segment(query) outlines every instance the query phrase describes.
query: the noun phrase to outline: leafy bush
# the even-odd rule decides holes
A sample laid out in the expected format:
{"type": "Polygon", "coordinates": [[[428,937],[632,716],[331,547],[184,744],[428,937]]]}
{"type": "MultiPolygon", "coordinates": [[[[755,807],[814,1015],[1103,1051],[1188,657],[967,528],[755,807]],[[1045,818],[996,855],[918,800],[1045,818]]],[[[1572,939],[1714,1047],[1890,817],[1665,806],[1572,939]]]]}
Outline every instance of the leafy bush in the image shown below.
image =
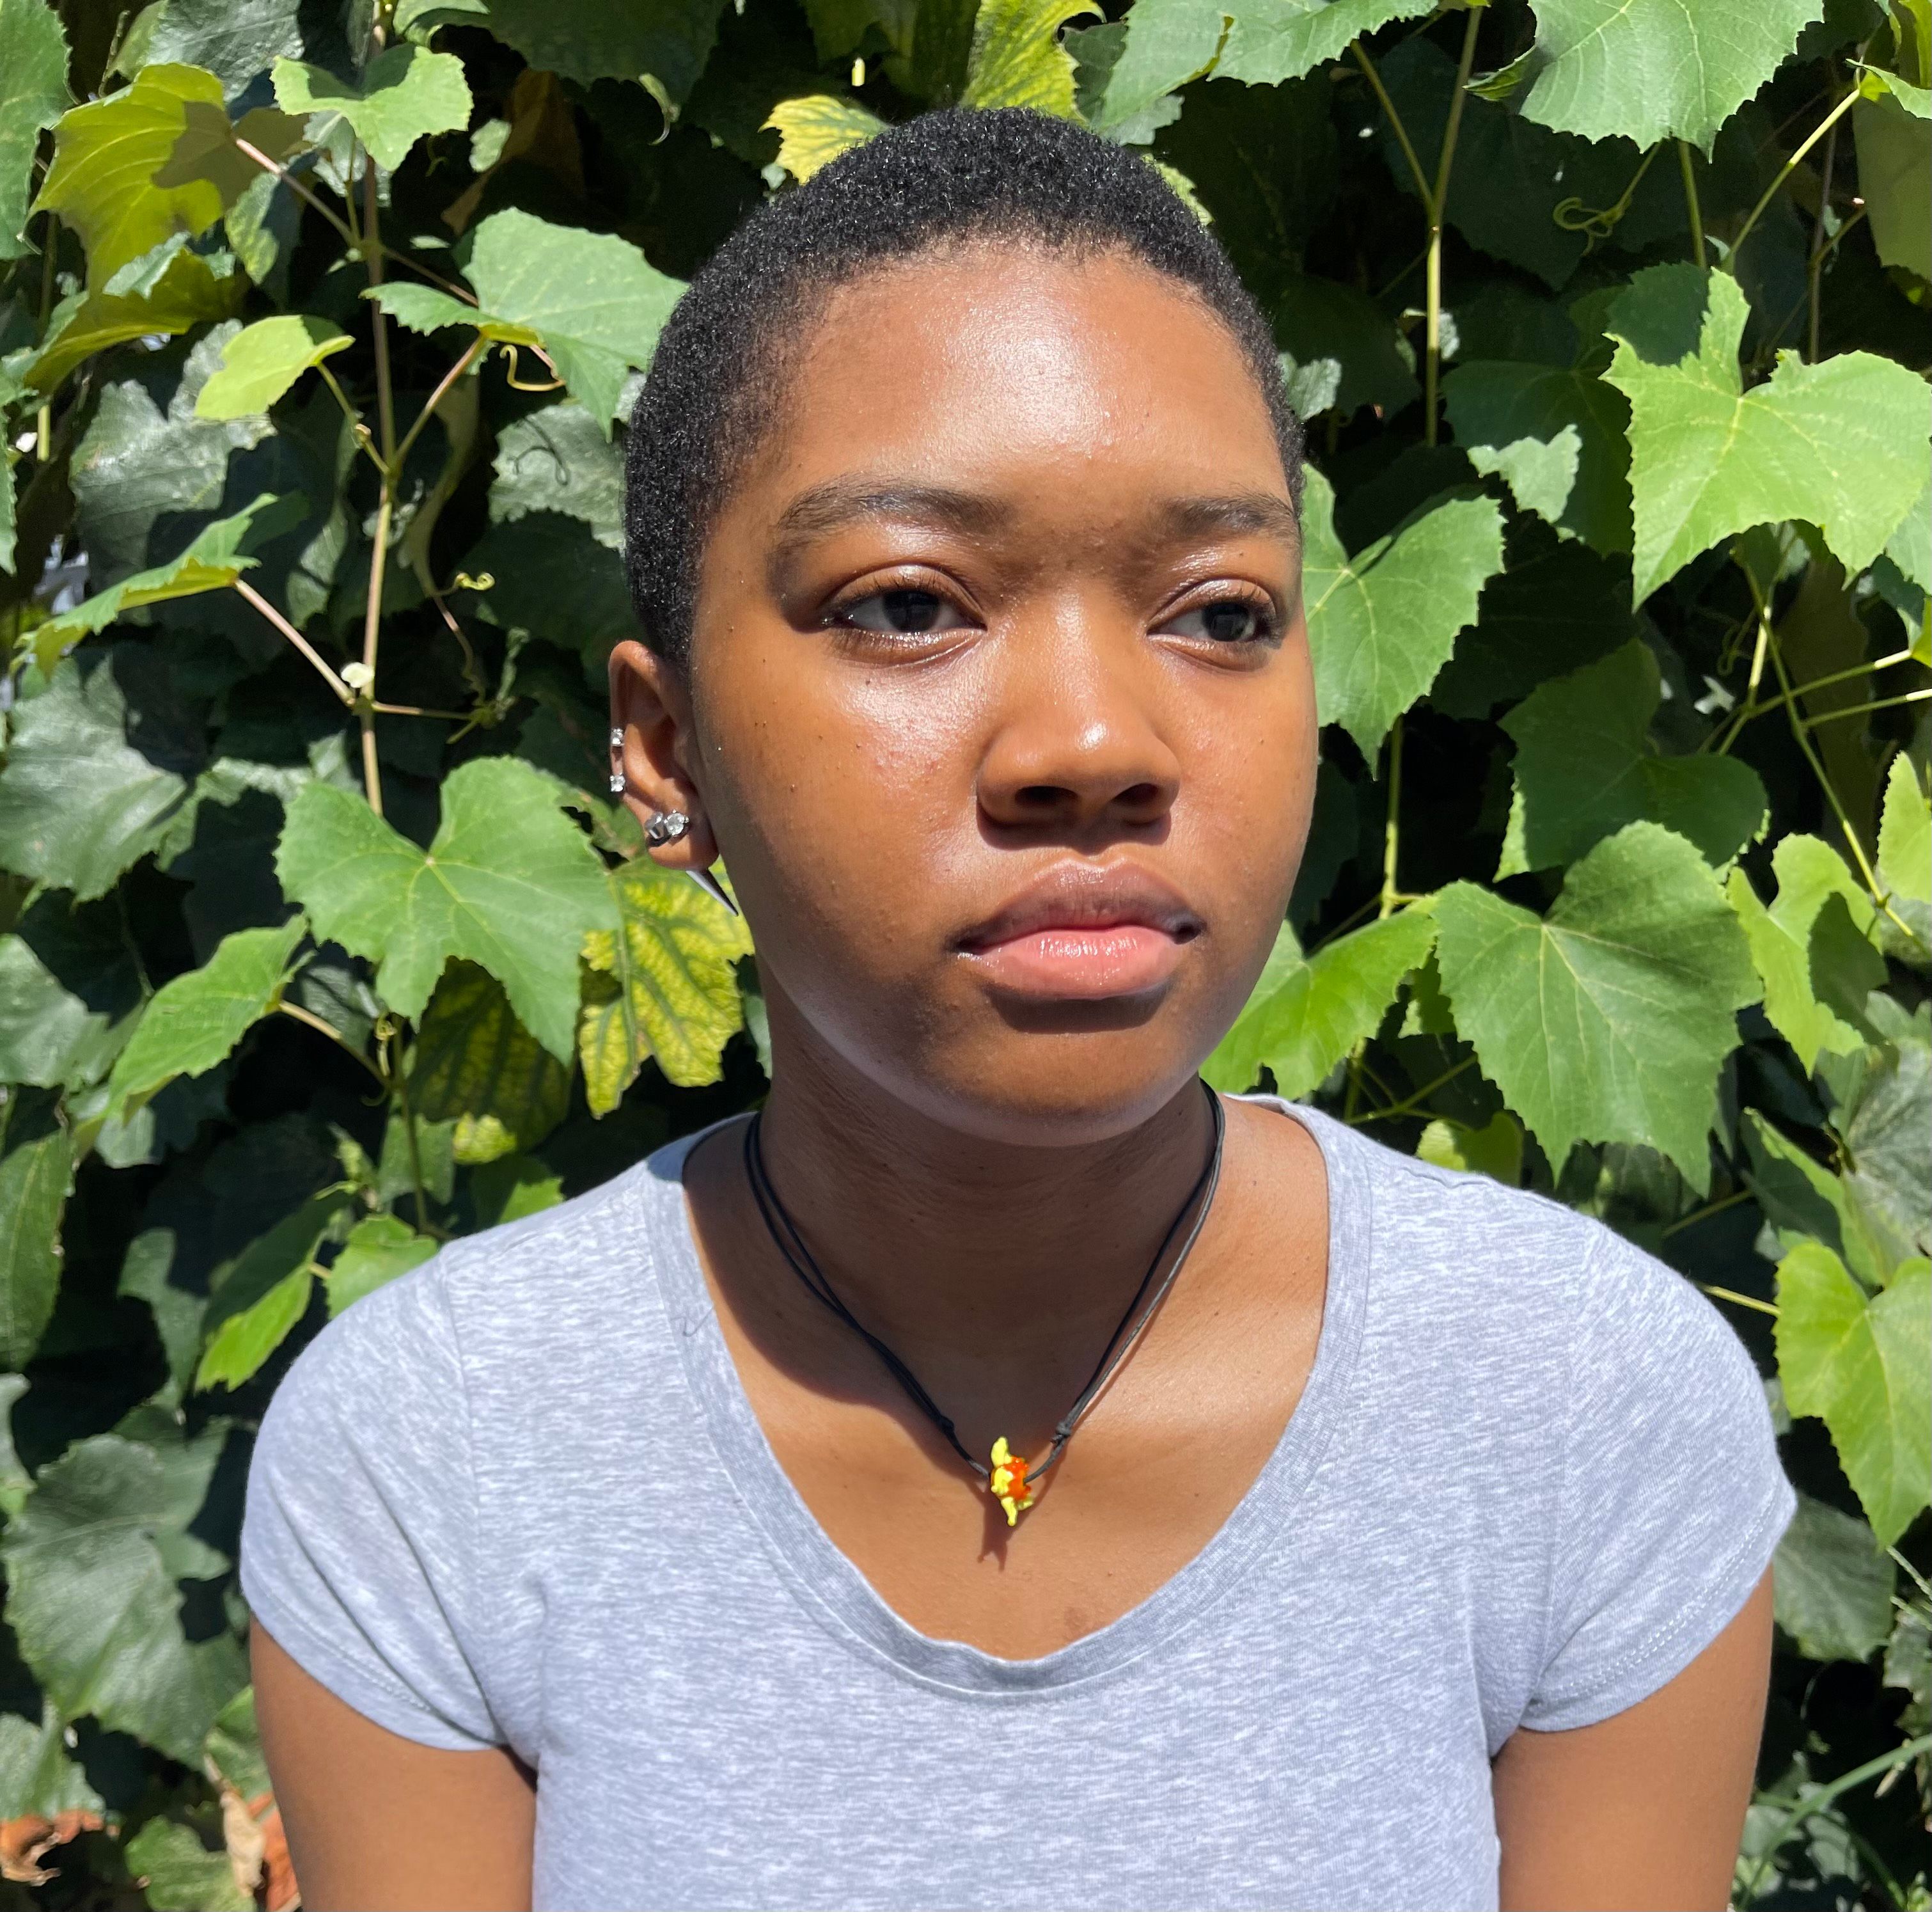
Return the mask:
{"type": "Polygon", "coordinates": [[[5,1359],[0,1802],[7,1891],[50,1904],[221,1907],[287,1898],[248,1700],[232,1554],[250,1431],[292,1352],[327,1317],[458,1235],[550,1204],[761,1091],[756,977],[735,920],[647,860],[604,789],[602,659],[632,626],[617,555],[622,420],[679,284],[759,197],[929,101],[1031,104],[1140,148],[1215,227],[1276,321],[1284,377],[1310,426],[1306,597],[1325,719],[1316,821],[1288,926],[1211,1079],[1312,1097],[1388,1142],[1560,1196],[1670,1258],[1723,1307],[1760,1358],[1802,1507],[1779,1561],[1775,1688],[1737,1902],[1924,1905],[1928,1748],[1932,863],[1926,780],[1932,57],[1925,0],[1139,0],[1118,19],[1052,0],[665,0],[652,8],[472,0],[158,0],[143,11],[0,0],[0,567],[6,691],[0,808],[0,1354],[5,1359]]]}

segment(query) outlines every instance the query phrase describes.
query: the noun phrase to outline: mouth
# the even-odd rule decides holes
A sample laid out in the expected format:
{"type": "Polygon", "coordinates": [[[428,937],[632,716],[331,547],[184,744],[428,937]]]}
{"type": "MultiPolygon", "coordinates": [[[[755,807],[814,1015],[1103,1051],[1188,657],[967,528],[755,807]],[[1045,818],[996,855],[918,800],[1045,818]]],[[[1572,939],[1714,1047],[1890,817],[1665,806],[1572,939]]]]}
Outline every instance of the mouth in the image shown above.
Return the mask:
{"type": "Polygon", "coordinates": [[[1000,909],[956,939],[956,947],[998,991],[1037,1001],[1100,1001],[1146,993],[1162,987],[1178,970],[1184,947],[1200,934],[1204,925],[1172,887],[1138,866],[1064,863],[1046,871],[1000,909]]]}

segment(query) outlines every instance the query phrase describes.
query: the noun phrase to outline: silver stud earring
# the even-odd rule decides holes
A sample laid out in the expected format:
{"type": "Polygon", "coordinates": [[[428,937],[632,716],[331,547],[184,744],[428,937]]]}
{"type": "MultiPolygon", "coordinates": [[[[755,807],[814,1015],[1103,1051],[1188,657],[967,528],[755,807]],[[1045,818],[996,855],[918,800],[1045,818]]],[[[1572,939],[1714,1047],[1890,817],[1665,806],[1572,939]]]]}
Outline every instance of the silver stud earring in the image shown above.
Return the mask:
{"type": "Polygon", "coordinates": [[[647,844],[656,847],[678,840],[687,834],[690,828],[690,819],[684,812],[675,810],[654,814],[645,824],[644,834],[647,844]]]}
{"type": "Polygon", "coordinates": [[[610,791],[614,795],[622,795],[626,789],[627,781],[625,773],[620,770],[611,772],[609,780],[610,791]]]}
{"type": "Polygon", "coordinates": [[[610,746],[613,750],[621,749],[624,740],[624,732],[621,728],[614,726],[610,731],[610,746]]]}

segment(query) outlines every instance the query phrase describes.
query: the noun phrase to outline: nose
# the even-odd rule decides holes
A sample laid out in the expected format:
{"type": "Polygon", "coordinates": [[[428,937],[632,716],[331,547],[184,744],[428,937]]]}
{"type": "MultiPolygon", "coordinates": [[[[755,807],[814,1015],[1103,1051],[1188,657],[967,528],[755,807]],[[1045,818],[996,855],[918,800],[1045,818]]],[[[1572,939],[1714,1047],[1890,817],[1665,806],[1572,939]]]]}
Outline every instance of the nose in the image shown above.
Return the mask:
{"type": "Polygon", "coordinates": [[[1113,628],[1120,622],[1062,606],[1057,615],[1007,633],[1000,646],[997,720],[980,764],[976,792],[981,813],[989,824],[1004,829],[1106,836],[1124,828],[1144,830],[1164,821],[1178,795],[1180,765],[1159,726],[1160,671],[1140,631],[1113,628]]]}

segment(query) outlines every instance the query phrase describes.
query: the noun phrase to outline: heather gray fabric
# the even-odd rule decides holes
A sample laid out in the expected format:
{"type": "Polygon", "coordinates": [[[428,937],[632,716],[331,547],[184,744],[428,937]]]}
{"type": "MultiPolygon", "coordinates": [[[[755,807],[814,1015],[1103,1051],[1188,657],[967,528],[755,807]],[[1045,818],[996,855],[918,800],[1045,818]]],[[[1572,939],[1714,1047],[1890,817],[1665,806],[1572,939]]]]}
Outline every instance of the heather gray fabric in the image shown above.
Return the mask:
{"type": "Polygon", "coordinates": [[[692,1247],[678,1177],[688,1139],[562,1207],[460,1243],[349,1310],[303,1354],[274,1400],[254,1458],[242,1556],[245,1597],[270,1632],[326,1687],[394,1732],[446,1748],[508,1743],[539,1774],[535,1902],[538,1907],[1348,1908],[1442,1912],[1497,1903],[1490,1760],[1516,1727],[1574,1728],[1628,1707],[1682,1669],[1742,1606],[1794,1511],[1758,1375],[1736,1333],[1693,1285],[1598,1224],[1540,1199],[1419,1163],[1300,1109],[1327,1161],[1333,1219],[1328,1297],[1312,1374],[1276,1449],[1220,1532],[1180,1573],[1112,1625],[1041,1658],[1013,1662],[913,1631],[832,1546],[780,1469],[737,1383],[692,1247]]]}

